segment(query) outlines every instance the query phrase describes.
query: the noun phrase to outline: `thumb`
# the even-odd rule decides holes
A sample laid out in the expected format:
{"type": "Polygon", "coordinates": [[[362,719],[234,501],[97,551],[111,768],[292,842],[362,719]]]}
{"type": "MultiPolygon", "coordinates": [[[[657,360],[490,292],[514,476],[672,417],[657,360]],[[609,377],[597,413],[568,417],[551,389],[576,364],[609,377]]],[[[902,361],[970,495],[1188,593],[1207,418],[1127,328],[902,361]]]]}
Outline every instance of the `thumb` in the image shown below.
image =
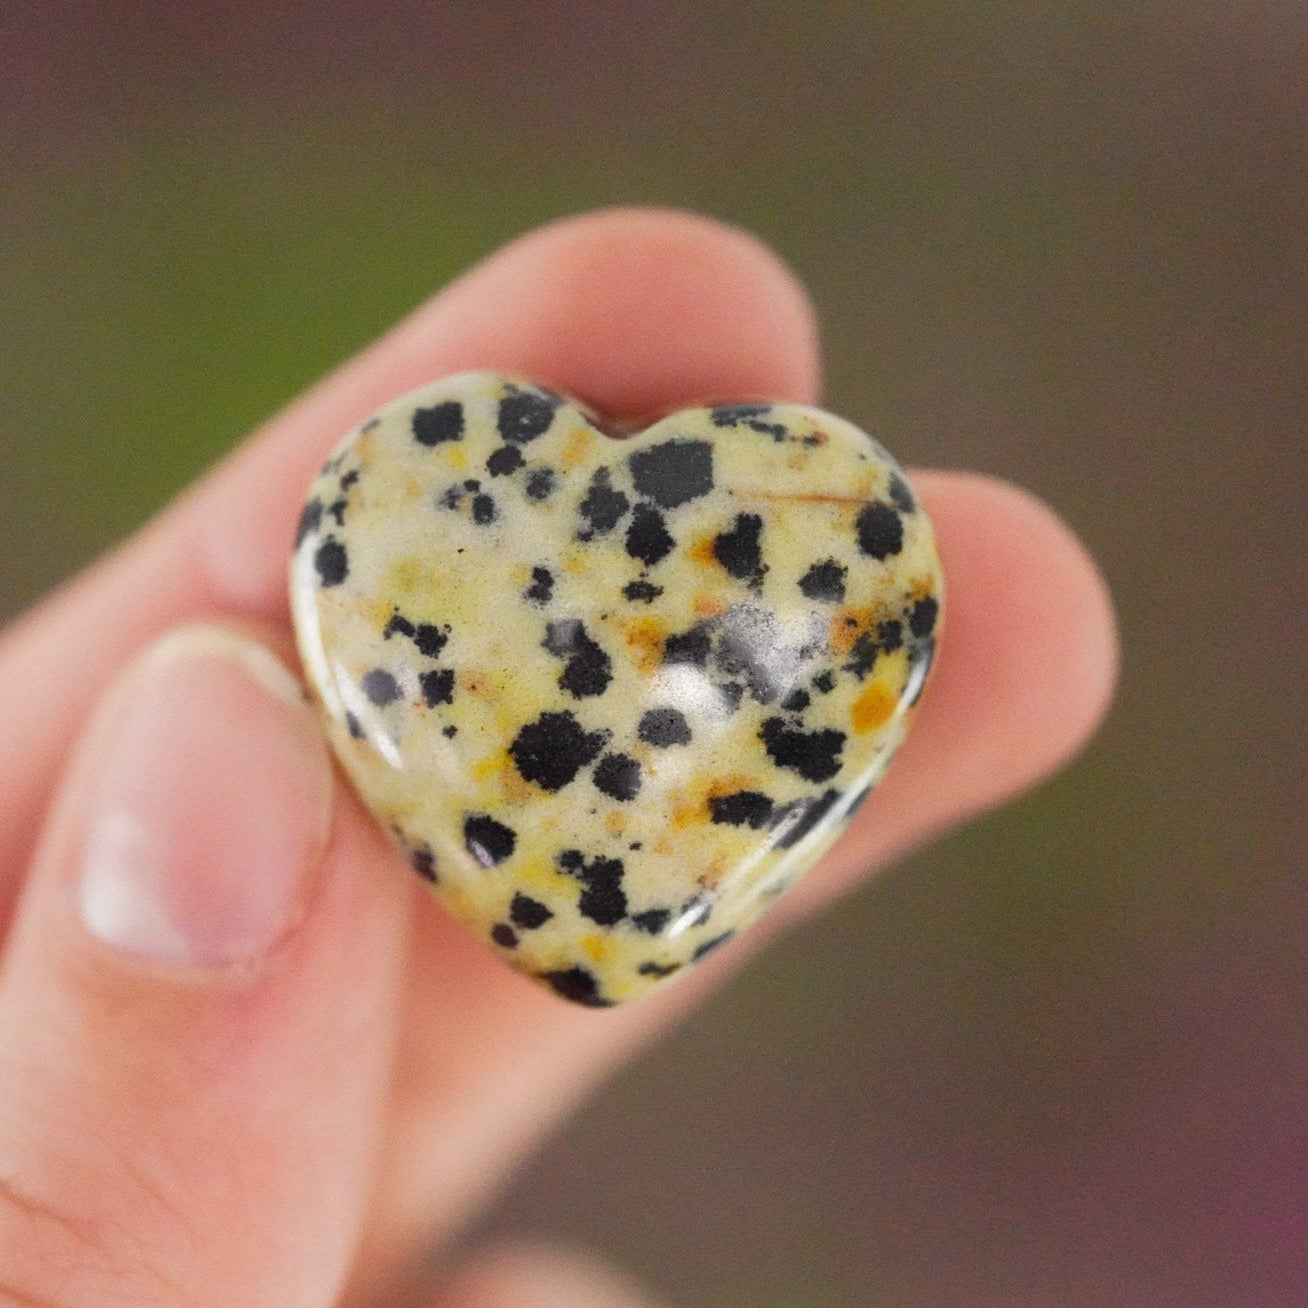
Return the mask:
{"type": "Polygon", "coordinates": [[[189,627],[164,638],[108,693],[80,744],[39,850],[0,977],[0,1303],[178,1305],[204,1303],[325,1307],[334,1300],[362,1220],[386,1090],[408,918],[409,886],[399,877],[368,884],[350,869],[378,861],[380,838],[348,799],[336,798],[324,745],[294,680],[266,648],[221,627],[189,627]]]}

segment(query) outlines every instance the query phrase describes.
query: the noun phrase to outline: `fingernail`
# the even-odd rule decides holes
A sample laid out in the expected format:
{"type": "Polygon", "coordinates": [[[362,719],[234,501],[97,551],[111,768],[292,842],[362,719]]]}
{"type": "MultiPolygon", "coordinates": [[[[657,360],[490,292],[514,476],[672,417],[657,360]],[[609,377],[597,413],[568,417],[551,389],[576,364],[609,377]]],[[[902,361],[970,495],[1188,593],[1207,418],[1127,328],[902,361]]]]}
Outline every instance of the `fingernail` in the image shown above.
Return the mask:
{"type": "Polygon", "coordinates": [[[110,694],[88,735],[76,908],[90,934],[114,948],[159,965],[223,969],[259,958],[291,926],[303,908],[306,884],[326,838],[332,780],[324,743],[295,680],[267,648],[219,626],[190,626],[171,633],[144,655],[110,694]]]}

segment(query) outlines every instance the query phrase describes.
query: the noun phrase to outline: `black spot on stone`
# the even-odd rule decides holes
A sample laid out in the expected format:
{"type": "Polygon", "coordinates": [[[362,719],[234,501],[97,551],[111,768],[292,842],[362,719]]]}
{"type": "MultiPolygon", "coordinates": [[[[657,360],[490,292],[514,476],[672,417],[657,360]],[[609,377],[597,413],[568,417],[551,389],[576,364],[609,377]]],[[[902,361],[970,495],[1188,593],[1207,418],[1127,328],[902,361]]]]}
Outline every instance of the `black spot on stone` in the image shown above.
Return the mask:
{"type": "Polygon", "coordinates": [[[862,681],[875,664],[879,648],[875,638],[870,632],[863,632],[858,635],[850,649],[850,658],[843,666],[844,670],[852,672],[862,681]]]}
{"type": "Polygon", "coordinates": [[[713,555],[729,574],[758,586],[766,569],[762,561],[760,541],[763,522],[761,515],[740,513],[730,529],[716,536],[713,542],[713,555]]]}
{"type": "Polygon", "coordinates": [[[344,527],[344,522],[345,514],[349,504],[345,498],[338,498],[328,506],[326,512],[331,516],[338,527],[344,527]]]}
{"type": "Polygon", "coordinates": [[[667,529],[664,519],[658,510],[647,504],[641,502],[636,507],[625,537],[625,547],[628,555],[641,561],[648,566],[653,566],[669,554],[675,546],[675,541],[667,529]]]}
{"type": "Polygon", "coordinates": [[[618,882],[605,880],[586,886],[579,897],[578,909],[581,914],[601,926],[611,926],[622,920],[626,916],[627,899],[618,882]]]}
{"type": "Polygon", "coordinates": [[[413,628],[412,637],[419,652],[426,657],[433,658],[437,657],[446,645],[449,633],[448,628],[443,628],[434,624],[422,623],[413,628]]]}
{"type": "Polygon", "coordinates": [[[494,521],[497,515],[497,508],[494,500],[490,495],[483,493],[475,495],[472,504],[472,519],[479,525],[486,525],[494,521]]]}
{"type": "Polygon", "coordinates": [[[782,718],[774,717],[764,721],[759,733],[769,755],[778,766],[794,771],[806,780],[817,782],[828,780],[839,771],[841,764],[840,756],[846,739],[845,733],[829,729],[806,732],[790,726],[782,718]]]}
{"type": "Polygon", "coordinates": [[[761,829],[767,825],[773,813],[773,802],[767,795],[757,791],[740,791],[728,794],[709,797],[710,816],[713,823],[761,829]]]}
{"type": "Polygon", "coordinates": [[[883,560],[899,553],[903,545],[903,520],[893,506],[882,502],[867,504],[860,512],[856,524],[859,547],[864,554],[878,560],[883,560]]]}
{"type": "Polygon", "coordinates": [[[637,970],[640,975],[649,976],[660,978],[669,976],[682,969],[683,964],[676,962],[663,965],[653,961],[648,961],[641,964],[637,970]]]}
{"type": "Polygon", "coordinates": [[[661,707],[648,710],[642,715],[637,728],[638,736],[641,741],[659,748],[690,744],[692,737],[691,730],[684,715],[680,710],[670,707],[661,707]]]}
{"type": "Polygon", "coordinates": [[[808,692],[802,688],[797,688],[788,695],[782,702],[781,707],[786,711],[799,713],[808,708],[811,702],[811,697],[808,692]]]}
{"type": "Polygon", "coordinates": [[[718,687],[719,693],[726,708],[733,713],[739,709],[745,690],[744,685],[738,682],[727,682],[718,687]]]}
{"type": "Polygon", "coordinates": [[[458,734],[458,729],[456,725],[451,724],[446,726],[442,729],[442,735],[447,738],[452,738],[458,734]]]}
{"type": "Polygon", "coordinates": [[[570,848],[560,852],[556,859],[557,864],[566,871],[575,872],[585,864],[585,857],[580,849],[570,848]]]}
{"type": "Polygon", "coordinates": [[[510,474],[522,466],[525,461],[521,451],[517,446],[507,445],[496,449],[487,459],[486,468],[492,477],[498,477],[510,474]]]}
{"type": "Polygon", "coordinates": [[[651,909],[632,915],[632,924],[639,930],[651,935],[656,935],[664,929],[671,915],[668,909],[651,909]]]}
{"type": "Polygon", "coordinates": [[[777,811],[772,824],[778,834],[775,840],[775,847],[783,849],[791,848],[813,831],[839,800],[840,792],[835,789],[828,789],[819,796],[794,802],[777,811]]]}
{"type": "Polygon", "coordinates": [[[834,689],[836,683],[835,672],[830,669],[825,669],[814,677],[812,685],[819,693],[828,694],[834,689]]]}
{"type": "Polygon", "coordinates": [[[548,467],[540,467],[532,470],[528,475],[525,488],[527,496],[534,500],[541,501],[548,498],[555,488],[555,475],[553,469],[548,467]]]}
{"type": "Polygon", "coordinates": [[[712,901],[706,896],[701,894],[692,897],[683,904],[677,914],[679,931],[703,924],[712,916],[712,901]]]}
{"type": "Polygon", "coordinates": [[[553,576],[547,567],[537,566],[532,568],[532,582],[524,592],[524,598],[529,601],[541,605],[545,605],[551,600],[554,582],[553,576]]]}
{"type": "Polygon", "coordinates": [[[710,415],[713,425],[724,428],[735,426],[757,419],[768,412],[770,405],[758,403],[748,403],[714,407],[710,415]]]}
{"type": "Polygon", "coordinates": [[[866,631],[859,634],[851,647],[849,660],[843,665],[843,669],[852,672],[861,680],[873,669],[879,652],[893,652],[903,645],[902,625],[896,618],[878,623],[875,633],[866,631]]]}
{"type": "Polygon", "coordinates": [[[613,1001],[606,998],[601,994],[596,977],[588,970],[577,965],[571,968],[540,973],[540,979],[546,982],[561,996],[588,1007],[607,1007],[613,1005],[613,1001]]]}
{"type": "Polygon", "coordinates": [[[347,711],[345,717],[347,729],[352,739],[361,740],[365,737],[362,728],[356,715],[351,712],[347,711]]]}
{"type": "Polygon", "coordinates": [[[674,664],[687,663],[702,667],[706,665],[711,649],[711,629],[708,623],[702,622],[696,624],[684,632],[670,635],[665,640],[662,658],[663,664],[674,664]]]}
{"type": "Polygon", "coordinates": [[[409,858],[410,864],[418,874],[431,883],[435,885],[438,881],[435,857],[431,849],[425,846],[421,846],[410,851],[409,858]]]}
{"type": "Polygon", "coordinates": [[[595,767],[593,778],[596,787],[603,793],[616,800],[627,801],[634,799],[640,790],[642,780],[640,762],[626,754],[610,754],[601,758],[595,767]]]}
{"type": "Polygon", "coordinates": [[[467,491],[472,492],[480,490],[481,484],[479,480],[475,479],[468,479],[463,482],[463,488],[467,491]]]}
{"type": "Polygon", "coordinates": [[[323,509],[320,501],[315,498],[308,501],[302,511],[299,519],[294,544],[297,549],[307,537],[317,531],[321,524],[323,509]]]}
{"type": "Polygon", "coordinates": [[[712,446],[703,440],[675,439],[633,453],[629,460],[636,491],[667,510],[709,493],[713,488],[712,446]]]}
{"type": "Polygon", "coordinates": [[[806,597],[818,601],[838,603],[844,600],[847,569],[833,558],[813,564],[798,583],[801,591],[806,597]]]}
{"type": "Polygon", "coordinates": [[[357,467],[344,473],[339,480],[339,486],[342,493],[348,492],[351,487],[358,482],[361,476],[361,471],[357,467]]]}
{"type": "Polygon", "coordinates": [[[554,916],[553,912],[543,903],[520,893],[515,893],[509,909],[510,919],[515,926],[524,929],[537,929],[554,916]]]}
{"type": "Polygon", "coordinates": [[[515,948],[518,943],[518,936],[511,926],[505,923],[498,923],[492,928],[491,937],[495,943],[506,948],[515,948]]]}
{"type": "Polygon", "coordinates": [[[333,537],[329,537],[318,546],[314,556],[314,563],[321,585],[326,588],[341,584],[349,574],[348,555],[345,546],[333,537]]]}
{"type": "Polygon", "coordinates": [[[412,419],[412,429],[414,437],[420,444],[431,447],[438,444],[462,439],[464,432],[464,417],[462,405],[456,401],[447,401],[432,407],[415,409],[412,419]]]}
{"type": "Polygon", "coordinates": [[[654,584],[642,578],[629,582],[623,589],[623,595],[628,601],[650,603],[663,593],[663,587],[654,584]]]}
{"type": "Polygon", "coordinates": [[[420,688],[427,706],[433,708],[440,704],[452,703],[455,684],[455,672],[450,669],[439,669],[422,673],[419,678],[420,688]]]}
{"type": "Polygon", "coordinates": [[[438,501],[441,507],[452,510],[457,509],[465,497],[465,491],[461,486],[452,485],[443,493],[438,501]]]}
{"type": "Polygon", "coordinates": [[[388,640],[393,636],[398,634],[407,637],[413,637],[415,633],[415,625],[396,611],[392,615],[383,630],[383,638],[388,640]]]}
{"type": "Polygon", "coordinates": [[[564,851],[577,857],[565,863],[562,854],[558,863],[583,883],[584,888],[579,898],[578,908],[581,913],[599,925],[608,926],[616,924],[626,916],[627,900],[621,884],[625,869],[621,860],[598,856],[587,862],[579,851],[564,851]]]}
{"type": "Polygon", "coordinates": [[[729,941],[735,934],[734,930],[728,930],[704,942],[697,947],[691,956],[690,963],[697,963],[729,941]]]}
{"type": "Polygon", "coordinates": [[[770,406],[763,404],[741,404],[715,408],[710,415],[715,425],[721,427],[733,427],[743,425],[761,434],[771,435],[778,443],[786,438],[787,431],[783,424],[764,421],[770,410],[770,406]]]}
{"type": "Polygon", "coordinates": [[[898,472],[892,472],[889,479],[889,495],[893,504],[903,513],[913,513],[917,507],[911,490],[904,478],[898,472]]]}
{"type": "Polygon", "coordinates": [[[572,781],[580,770],[595,760],[610,736],[607,731],[586,732],[570,711],[544,713],[520,729],[509,749],[520,775],[550,792],[558,791],[572,781]]]}
{"type": "Polygon", "coordinates": [[[903,694],[904,699],[909,707],[916,705],[920,697],[933,661],[935,650],[935,639],[928,639],[913,655],[903,694]]]}
{"type": "Polygon", "coordinates": [[[551,425],[559,401],[554,397],[538,392],[514,392],[504,396],[498,405],[497,425],[500,436],[505,442],[526,443],[541,436],[551,425]]]}
{"type": "Polygon", "coordinates": [[[543,645],[550,653],[568,660],[558,684],[576,699],[603,694],[612,680],[612,665],[610,657],[586,632],[581,621],[576,618],[548,623],[543,645]]]}
{"type": "Polygon", "coordinates": [[[465,847],[477,862],[488,868],[499,864],[512,855],[516,846],[516,832],[488,815],[476,814],[465,818],[463,829],[465,847]]]}
{"type": "Polygon", "coordinates": [[[913,636],[920,639],[931,635],[935,627],[939,611],[938,601],[934,597],[928,596],[916,602],[908,618],[909,628],[913,636]]]}
{"type": "Polygon", "coordinates": [[[585,525],[578,533],[580,539],[589,540],[595,535],[603,535],[612,530],[626,513],[631,503],[623,492],[612,487],[610,468],[601,467],[594,473],[586,495],[579,505],[579,513],[585,525]]]}
{"type": "Polygon", "coordinates": [[[751,697],[760,704],[775,702],[781,692],[790,657],[783,631],[773,611],[753,605],[734,605],[721,620],[719,637],[714,657],[717,667],[729,677],[743,677],[751,697]]]}
{"type": "Polygon", "coordinates": [[[385,707],[402,697],[398,682],[391,673],[382,669],[373,669],[364,675],[361,684],[363,691],[371,703],[378,707],[385,707]]]}

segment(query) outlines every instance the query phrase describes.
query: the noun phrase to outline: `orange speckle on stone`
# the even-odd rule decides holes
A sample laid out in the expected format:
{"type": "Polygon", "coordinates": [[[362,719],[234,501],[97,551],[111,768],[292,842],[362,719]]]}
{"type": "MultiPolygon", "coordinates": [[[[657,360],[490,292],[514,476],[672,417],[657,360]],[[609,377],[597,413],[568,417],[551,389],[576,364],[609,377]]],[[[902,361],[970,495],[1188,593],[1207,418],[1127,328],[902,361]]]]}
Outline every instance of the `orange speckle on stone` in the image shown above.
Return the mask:
{"type": "Polygon", "coordinates": [[[715,798],[741,791],[761,790],[760,782],[743,774],[724,774],[716,777],[701,793],[689,794],[683,791],[673,796],[670,824],[677,829],[708,823],[711,819],[710,801],[715,798]]]}
{"type": "Polygon", "coordinates": [[[626,641],[632,652],[632,658],[638,670],[645,673],[652,672],[658,667],[668,632],[663,624],[652,618],[637,618],[626,624],[624,633],[626,641]]]}
{"type": "Polygon", "coordinates": [[[468,455],[461,445],[455,444],[448,446],[447,462],[452,469],[459,470],[467,469],[468,461],[468,455]]]}
{"type": "Polygon", "coordinates": [[[717,596],[702,594],[695,597],[693,604],[693,610],[697,615],[710,617],[719,616],[727,611],[729,606],[724,600],[717,596]]]}
{"type": "Polygon", "coordinates": [[[593,933],[581,938],[581,947],[588,957],[595,963],[603,963],[611,956],[613,948],[613,942],[607,937],[598,933],[593,933]]]}
{"type": "Polygon", "coordinates": [[[722,774],[712,781],[706,789],[704,803],[707,808],[708,799],[742,791],[761,790],[762,786],[756,779],[743,774],[722,774]]]}
{"type": "Polygon", "coordinates": [[[605,819],[605,827],[609,834],[616,836],[621,835],[626,825],[626,819],[620,812],[610,812],[605,819]]]}
{"type": "Polygon", "coordinates": [[[689,555],[696,562],[708,566],[717,566],[718,562],[714,548],[715,537],[711,534],[701,533],[694,537],[688,551],[689,555]]]}
{"type": "Polygon", "coordinates": [[[500,781],[506,801],[512,804],[520,804],[528,802],[534,797],[534,788],[519,772],[511,759],[506,756],[500,770],[500,781]]]}
{"type": "Polygon", "coordinates": [[[829,630],[830,643],[834,652],[841,656],[848,655],[861,632],[872,629],[883,616],[883,609],[880,605],[846,606],[838,607],[833,616],[829,630]]]}
{"type": "Polygon", "coordinates": [[[358,600],[351,608],[372,625],[377,626],[379,630],[385,627],[394,611],[394,607],[390,601],[378,599],[358,600]]]}
{"type": "Polygon", "coordinates": [[[560,457],[563,467],[570,469],[578,465],[585,457],[589,449],[593,436],[592,431],[586,427],[577,427],[572,430],[567,439],[560,457]]]}
{"type": "Polygon", "coordinates": [[[673,798],[669,823],[673,829],[682,830],[689,826],[707,822],[708,814],[706,800],[698,796],[688,796],[682,793],[673,798]]]}
{"type": "Polygon", "coordinates": [[[853,703],[851,711],[851,720],[854,731],[858,734],[864,734],[885,724],[893,714],[898,700],[881,682],[873,682],[864,689],[853,703]]]}

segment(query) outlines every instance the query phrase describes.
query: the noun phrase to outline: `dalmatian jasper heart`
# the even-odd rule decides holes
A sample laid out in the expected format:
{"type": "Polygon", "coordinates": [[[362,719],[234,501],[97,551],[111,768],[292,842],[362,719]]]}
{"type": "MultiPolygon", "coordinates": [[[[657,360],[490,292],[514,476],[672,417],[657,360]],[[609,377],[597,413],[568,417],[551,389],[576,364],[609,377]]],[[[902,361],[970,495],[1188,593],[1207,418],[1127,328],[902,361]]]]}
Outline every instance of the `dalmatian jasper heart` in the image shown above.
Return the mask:
{"type": "Polygon", "coordinates": [[[443,904],[515,966],[580,1004],[605,1007],[637,996],[710,953],[748,925],[827,849],[880,777],[904,735],[931,663],[941,612],[941,579],[931,526],[898,467],[878,444],[843,419],[796,405],[742,404],[677,412],[629,439],[612,440],[580,405],[527,382],[482,372],[443,379],[393,402],[346,437],[310,488],[293,559],[291,592],[300,650],[337,756],[360,794],[443,904]]]}

